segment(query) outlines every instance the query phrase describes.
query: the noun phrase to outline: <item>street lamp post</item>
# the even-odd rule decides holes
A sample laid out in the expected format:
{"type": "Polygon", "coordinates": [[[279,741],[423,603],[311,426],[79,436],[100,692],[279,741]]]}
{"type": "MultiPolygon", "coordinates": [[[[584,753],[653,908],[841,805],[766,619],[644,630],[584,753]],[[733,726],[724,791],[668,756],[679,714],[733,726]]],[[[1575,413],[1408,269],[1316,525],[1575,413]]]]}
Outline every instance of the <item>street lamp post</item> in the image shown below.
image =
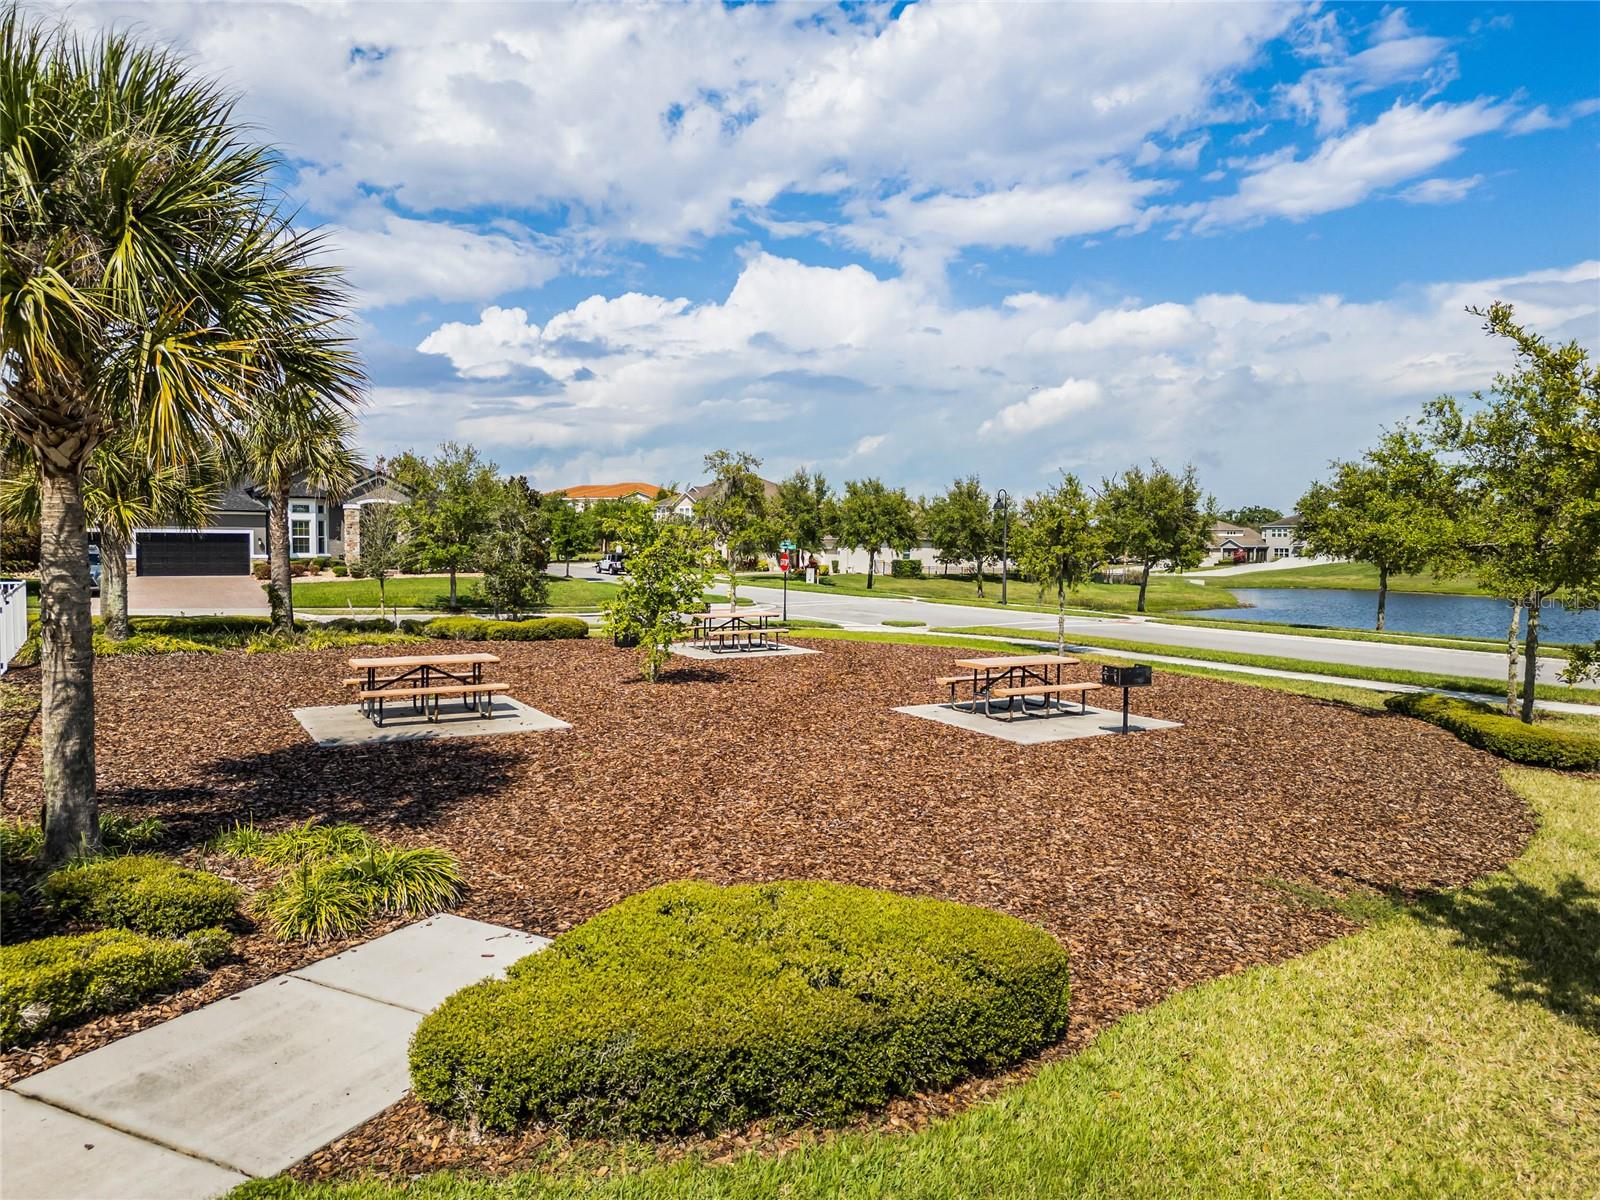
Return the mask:
{"type": "Polygon", "coordinates": [[[1001,605],[1007,606],[1008,558],[1009,496],[1005,489],[999,489],[996,494],[995,508],[1000,512],[1002,520],[1002,542],[1001,546],[1002,588],[1001,605]]]}

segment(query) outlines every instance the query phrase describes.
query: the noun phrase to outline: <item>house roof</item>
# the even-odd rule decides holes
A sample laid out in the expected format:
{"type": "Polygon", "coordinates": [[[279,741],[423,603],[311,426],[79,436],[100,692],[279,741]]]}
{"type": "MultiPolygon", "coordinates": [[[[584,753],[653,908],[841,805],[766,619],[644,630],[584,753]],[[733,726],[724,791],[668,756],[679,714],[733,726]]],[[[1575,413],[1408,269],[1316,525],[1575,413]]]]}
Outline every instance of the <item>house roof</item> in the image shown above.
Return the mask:
{"type": "Polygon", "coordinates": [[[588,499],[592,500],[621,499],[636,495],[643,495],[652,500],[662,490],[659,486],[648,482],[627,481],[607,484],[579,485],[555,490],[555,494],[563,495],[571,499],[588,499]]]}
{"type": "Polygon", "coordinates": [[[1291,514],[1277,520],[1269,522],[1263,524],[1262,529],[1288,529],[1297,527],[1300,522],[1299,514],[1291,514]]]}
{"type": "MultiPolygon", "coordinates": [[[[684,494],[694,503],[698,503],[703,499],[713,494],[719,486],[717,481],[709,483],[690,487],[684,494]]],[[[779,489],[778,484],[757,476],[758,480],[762,485],[764,497],[771,501],[777,497],[779,489]]]]}
{"type": "Polygon", "coordinates": [[[1213,525],[1210,530],[1211,536],[1210,540],[1213,548],[1218,548],[1230,543],[1242,549],[1257,548],[1266,546],[1266,539],[1256,530],[1248,527],[1235,525],[1213,525]]]}

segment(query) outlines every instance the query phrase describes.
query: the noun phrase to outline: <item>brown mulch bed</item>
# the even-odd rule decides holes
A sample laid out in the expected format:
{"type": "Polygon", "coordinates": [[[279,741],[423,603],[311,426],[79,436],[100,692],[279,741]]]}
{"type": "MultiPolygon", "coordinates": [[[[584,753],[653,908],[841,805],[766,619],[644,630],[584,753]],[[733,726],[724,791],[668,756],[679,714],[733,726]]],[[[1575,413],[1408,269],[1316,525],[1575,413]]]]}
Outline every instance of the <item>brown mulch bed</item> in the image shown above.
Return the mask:
{"type": "MultiPolygon", "coordinates": [[[[986,905],[1043,925],[1073,953],[1072,1029],[1058,1057],[1122,1015],[1199,981],[1298,954],[1350,928],[1340,916],[1289,901],[1273,881],[1292,880],[1342,894],[1357,887],[1421,890],[1461,884],[1512,859],[1534,828],[1527,807],[1502,784],[1497,761],[1425,723],[1256,688],[1163,674],[1134,700],[1137,712],[1184,723],[1182,730],[1022,747],[891,712],[894,706],[944,699],[932,682],[961,651],[819,640],[817,655],[770,660],[675,663],[660,686],[639,682],[636,656],[595,641],[495,645],[514,696],[573,724],[571,732],[321,750],[309,742],[289,709],[343,701],[344,652],[108,659],[97,666],[101,801],[112,810],[161,816],[182,851],[238,819],[272,826],[312,816],[357,822],[393,838],[441,845],[461,857],[471,889],[460,913],[553,936],[633,892],[686,875],[722,882],[798,878],[836,880],[986,905]]],[[[474,1143],[408,1099],[307,1161],[299,1174],[412,1173],[446,1165],[502,1169],[565,1153],[541,1131],[474,1143]]],[[[284,947],[254,934],[241,941],[241,961],[163,1002],[95,1021],[0,1061],[6,1082],[339,948],[284,947]]],[[[899,1102],[871,1123],[913,1129],[1008,1082],[979,1079],[954,1092],[899,1102]]],[[[807,1135],[756,1128],[660,1149],[668,1157],[690,1147],[713,1158],[752,1146],[781,1147],[807,1135]]],[[[37,745],[24,742],[8,775],[3,809],[13,815],[37,809],[37,745]]]]}

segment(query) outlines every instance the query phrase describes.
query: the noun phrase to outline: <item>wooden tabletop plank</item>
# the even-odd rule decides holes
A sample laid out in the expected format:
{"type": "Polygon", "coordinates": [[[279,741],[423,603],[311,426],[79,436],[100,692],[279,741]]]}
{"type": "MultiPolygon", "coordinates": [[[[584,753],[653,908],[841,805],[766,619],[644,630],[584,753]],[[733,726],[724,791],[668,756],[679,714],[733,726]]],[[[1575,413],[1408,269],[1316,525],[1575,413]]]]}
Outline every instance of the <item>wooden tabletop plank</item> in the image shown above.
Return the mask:
{"type": "Polygon", "coordinates": [[[423,656],[372,657],[353,657],[348,660],[348,666],[357,669],[410,668],[425,666],[449,666],[497,663],[501,661],[497,655],[481,652],[476,653],[423,656]]]}
{"type": "Polygon", "coordinates": [[[1023,656],[988,657],[957,660],[954,665],[962,668],[974,670],[998,670],[1053,665],[1078,665],[1080,660],[1069,656],[1049,655],[1029,655],[1023,656]]]}

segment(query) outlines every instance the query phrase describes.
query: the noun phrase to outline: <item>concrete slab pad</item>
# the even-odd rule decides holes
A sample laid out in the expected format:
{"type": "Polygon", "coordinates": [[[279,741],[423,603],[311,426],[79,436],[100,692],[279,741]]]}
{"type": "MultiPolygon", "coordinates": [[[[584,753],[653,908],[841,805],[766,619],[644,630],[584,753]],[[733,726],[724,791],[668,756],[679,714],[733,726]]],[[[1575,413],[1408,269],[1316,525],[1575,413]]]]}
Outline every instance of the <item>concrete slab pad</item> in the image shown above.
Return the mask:
{"type": "Polygon", "coordinates": [[[494,699],[490,718],[448,701],[442,706],[437,722],[399,706],[390,706],[381,727],[363,713],[357,704],[293,709],[293,715],[319,746],[332,747],[450,737],[488,736],[568,730],[571,724],[503,695],[494,699]]]}
{"type": "Polygon", "coordinates": [[[673,643],[672,653],[686,658],[711,661],[741,660],[778,658],[819,653],[817,649],[784,644],[776,649],[759,650],[715,651],[705,647],[682,643],[673,643]]]}
{"type": "Polygon", "coordinates": [[[442,913],[291,973],[296,977],[422,1013],[430,1012],[458,989],[485,978],[502,976],[506,966],[551,944],[548,938],[442,913]]]}
{"type": "Polygon", "coordinates": [[[221,1195],[246,1181],[246,1175],[113,1129],[11,1091],[0,1092],[0,1194],[8,1200],[202,1200],[221,1195]]]}
{"type": "Polygon", "coordinates": [[[281,1171],[401,1098],[409,1088],[406,1045],[421,1017],[417,1013],[285,975],[58,1065],[15,1085],[16,1091],[195,1156],[259,1177],[281,1171]]]}
{"type": "MultiPolygon", "coordinates": [[[[1031,708],[1026,716],[1019,712],[1013,721],[1001,716],[993,718],[945,703],[896,708],[897,712],[1021,745],[1039,745],[1121,733],[1122,716],[1120,711],[1091,707],[1084,714],[1077,705],[1051,705],[1048,715],[1039,715],[1043,710],[1031,708]]],[[[1179,728],[1181,724],[1132,714],[1129,719],[1130,731],[1143,732],[1179,728]]]]}

